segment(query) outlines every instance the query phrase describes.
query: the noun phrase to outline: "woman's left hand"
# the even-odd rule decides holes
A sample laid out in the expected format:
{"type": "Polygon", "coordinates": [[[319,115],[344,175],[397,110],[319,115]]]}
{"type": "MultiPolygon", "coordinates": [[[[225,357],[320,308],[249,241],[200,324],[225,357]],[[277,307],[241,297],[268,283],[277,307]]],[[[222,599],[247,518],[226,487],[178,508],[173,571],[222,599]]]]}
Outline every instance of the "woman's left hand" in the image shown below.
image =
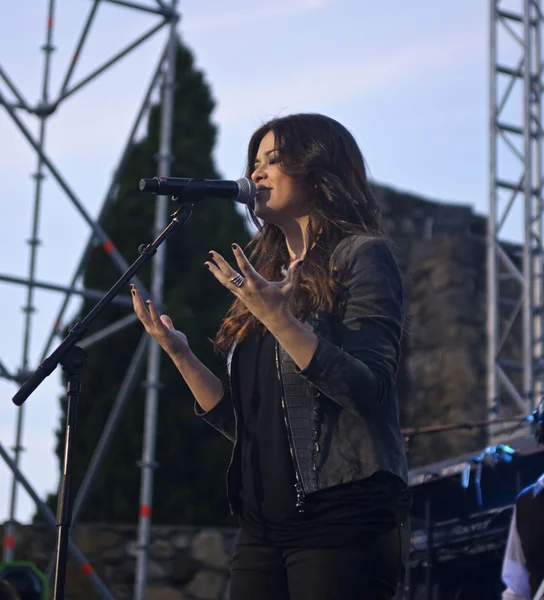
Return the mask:
{"type": "Polygon", "coordinates": [[[205,264],[217,279],[221,283],[244,303],[251,313],[267,328],[290,315],[289,300],[294,288],[297,268],[302,264],[302,260],[295,261],[290,265],[285,279],[279,282],[269,282],[257,273],[239,246],[233,243],[233,252],[243,278],[243,284],[240,288],[233,284],[230,280],[239,274],[229,265],[221,255],[214,251],[209,252],[213,261],[206,262],[205,264]]]}

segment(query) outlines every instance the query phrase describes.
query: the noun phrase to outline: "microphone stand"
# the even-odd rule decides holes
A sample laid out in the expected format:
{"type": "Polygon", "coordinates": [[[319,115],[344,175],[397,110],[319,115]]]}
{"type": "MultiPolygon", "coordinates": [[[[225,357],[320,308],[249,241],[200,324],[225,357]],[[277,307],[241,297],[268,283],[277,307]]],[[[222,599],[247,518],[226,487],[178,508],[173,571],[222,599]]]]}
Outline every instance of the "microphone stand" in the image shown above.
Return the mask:
{"type": "Polygon", "coordinates": [[[39,366],[13,397],[13,402],[20,407],[25,401],[54,370],[60,364],[67,377],[67,410],[63,464],[57,506],[57,537],[53,600],[64,600],[64,591],[66,574],[67,552],[73,500],[70,492],[72,472],[72,459],[74,444],[78,402],[81,391],[86,359],[86,353],[82,348],[76,345],[96,318],[130,280],[136,272],[156,254],[158,248],[177,228],[182,226],[190,217],[193,206],[190,202],[202,198],[202,191],[197,188],[193,190],[189,184],[180,196],[192,198],[188,203],[181,205],[181,198],[172,198],[178,202],[177,210],[171,215],[172,220],[153,242],[139,247],[140,256],[135,261],[87,315],[71,327],[66,337],[61,343],[39,366]]]}

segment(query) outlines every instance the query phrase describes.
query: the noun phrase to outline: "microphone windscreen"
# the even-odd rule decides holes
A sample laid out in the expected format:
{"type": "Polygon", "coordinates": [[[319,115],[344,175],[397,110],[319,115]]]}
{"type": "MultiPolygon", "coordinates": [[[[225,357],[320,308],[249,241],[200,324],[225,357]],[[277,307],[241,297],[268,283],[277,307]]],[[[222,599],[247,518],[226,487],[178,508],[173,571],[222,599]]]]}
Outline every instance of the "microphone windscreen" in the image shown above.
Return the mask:
{"type": "Polygon", "coordinates": [[[236,201],[243,204],[249,204],[255,199],[256,193],[256,186],[253,181],[249,179],[244,177],[237,180],[237,183],[239,187],[239,192],[235,200],[236,201]]]}

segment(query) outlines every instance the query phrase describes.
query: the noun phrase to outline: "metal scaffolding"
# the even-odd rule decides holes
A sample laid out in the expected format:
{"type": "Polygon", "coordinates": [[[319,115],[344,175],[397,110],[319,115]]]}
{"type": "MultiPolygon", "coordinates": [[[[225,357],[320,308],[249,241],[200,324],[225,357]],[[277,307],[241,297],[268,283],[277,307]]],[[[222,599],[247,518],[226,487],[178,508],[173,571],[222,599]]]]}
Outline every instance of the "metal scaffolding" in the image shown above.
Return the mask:
{"type": "MultiPolygon", "coordinates": [[[[494,419],[508,411],[527,416],[544,390],[542,360],[543,258],[542,237],[542,55],[542,13],[540,0],[520,0],[517,12],[507,8],[503,0],[490,0],[490,84],[489,203],[487,258],[488,262],[487,277],[488,303],[487,310],[488,336],[488,404],[489,418],[494,419]],[[516,232],[517,247],[500,242],[506,229],[516,232]]],[[[502,440],[501,431],[493,426],[489,428],[489,444],[502,440]]]]}
{"type": "MultiPolygon", "coordinates": [[[[18,373],[10,373],[0,361],[0,376],[19,385],[27,378],[30,368],[30,341],[34,309],[34,293],[36,289],[46,289],[62,293],[64,297],[41,356],[40,362],[47,356],[60,331],[60,325],[72,294],[97,300],[102,296],[101,292],[82,288],[80,281],[92,249],[98,245],[105,251],[121,274],[129,266],[100,225],[103,215],[116,196],[118,185],[134,143],[137,131],[147,115],[154,90],[161,84],[162,111],[157,174],[168,174],[171,161],[172,118],[175,83],[176,30],[179,17],[176,0],[147,0],[139,3],[128,0],[91,0],[88,14],[58,93],[52,97],[50,90],[51,59],[54,49],[55,0],[48,0],[47,7],[45,43],[42,47],[44,63],[40,100],[34,107],[22,96],[16,84],[0,64],[0,104],[35,152],[36,164],[35,180],[28,269],[26,278],[0,274],[0,282],[26,286],[26,300],[24,308],[23,353],[18,373]],[[48,118],[57,112],[67,99],[157,33],[164,29],[168,31],[165,46],[148,86],[105,197],[98,218],[94,221],[45,150],[48,118]],[[38,281],[36,277],[43,181],[48,171],[91,229],[91,234],[69,285],[38,281]],[[127,10],[147,13],[158,21],[146,32],[76,83],[72,82],[74,71],[80,59],[99,8],[106,4],[115,4],[127,10]],[[39,123],[39,134],[35,138],[19,115],[22,111],[35,116],[39,123]]],[[[116,400],[74,503],[72,521],[76,523],[91,488],[92,482],[106,454],[120,416],[135,387],[144,359],[148,353],[143,454],[141,464],[141,486],[137,573],[134,598],[144,599],[146,588],[155,447],[155,435],[159,382],[160,355],[157,346],[144,335],[135,352],[116,400]]],[[[17,414],[15,441],[11,457],[0,442],[0,454],[13,474],[11,490],[9,519],[6,524],[3,543],[3,561],[12,561],[14,554],[13,540],[19,483],[26,490],[49,525],[55,529],[55,518],[36,493],[20,468],[23,439],[24,409],[20,407],[17,414]]],[[[70,542],[69,551],[101,598],[112,599],[111,594],[74,543],[70,542]]],[[[159,249],[152,265],[152,296],[157,305],[162,305],[165,245],[159,249]]],[[[78,345],[85,348],[137,321],[135,315],[131,314],[83,340],[78,345]]],[[[167,214],[166,198],[157,196],[155,230],[162,230],[166,224],[167,214]]],[[[123,305],[132,305],[129,297],[118,297],[115,301],[123,305]]],[[[141,283],[135,279],[145,299],[151,295],[141,283]]],[[[54,561],[53,556],[48,571],[52,576],[54,561]]]]}

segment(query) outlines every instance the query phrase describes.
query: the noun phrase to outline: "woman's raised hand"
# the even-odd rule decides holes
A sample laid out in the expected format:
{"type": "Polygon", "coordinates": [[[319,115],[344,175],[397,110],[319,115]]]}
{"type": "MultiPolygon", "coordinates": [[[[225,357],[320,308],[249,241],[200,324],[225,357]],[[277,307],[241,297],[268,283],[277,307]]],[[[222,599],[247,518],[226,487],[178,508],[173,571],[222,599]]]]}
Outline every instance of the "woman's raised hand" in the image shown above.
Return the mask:
{"type": "Polygon", "coordinates": [[[151,300],[149,300],[145,303],[136,287],[131,284],[131,288],[134,310],[136,314],[142,323],[147,333],[153,337],[170,357],[182,357],[190,352],[187,338],[185,334],[175,329],[171,319],[166,315],[159,315],[151,300]]]}
{"type": "Polygon", "coordinates": [[[297,270],[304,262],[300,259],[295,261],[290,265],[284,280],[277,282],[271,282],[264,279],[253,267],[238,244],[232,244],[233,253],[241,273],[236,272],[221,255],[214,251],[210,251],[211,260],[204,263],[216,278],[216,279],[243,302],[252,314],[268,328],[291,314],[289,307],[289,300],[294,288],[297,278],[297,270]]]}

